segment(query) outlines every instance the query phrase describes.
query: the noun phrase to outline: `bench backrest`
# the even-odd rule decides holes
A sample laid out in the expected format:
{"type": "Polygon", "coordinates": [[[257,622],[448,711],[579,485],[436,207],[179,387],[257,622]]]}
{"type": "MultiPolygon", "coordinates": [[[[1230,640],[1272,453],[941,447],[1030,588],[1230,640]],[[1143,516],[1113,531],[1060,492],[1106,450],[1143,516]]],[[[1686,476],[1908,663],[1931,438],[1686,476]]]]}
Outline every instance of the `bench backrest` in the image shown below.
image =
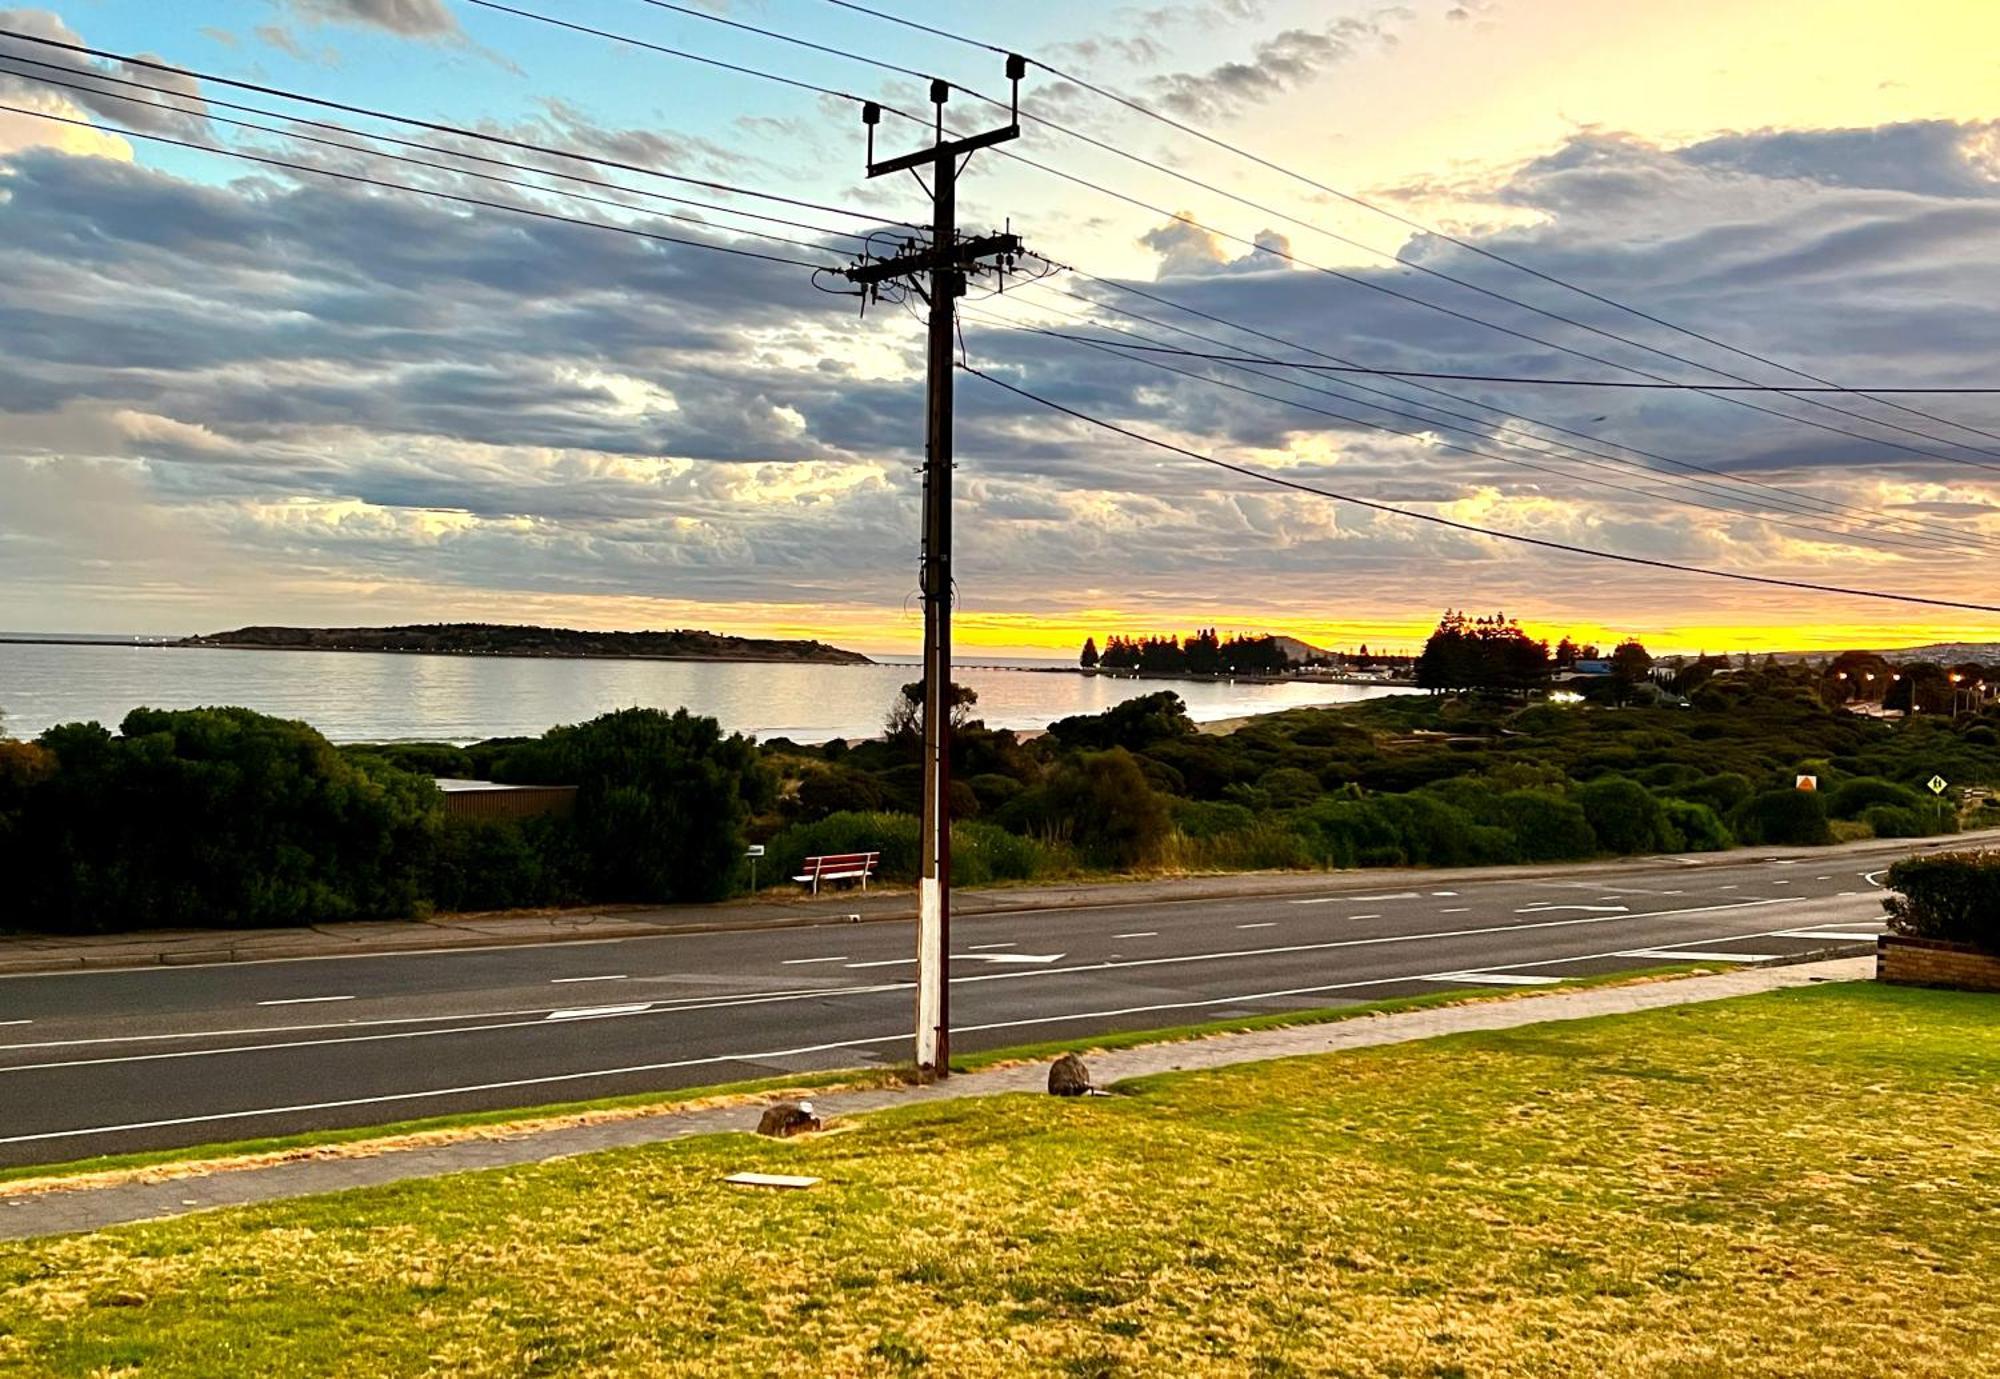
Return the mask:
{"type": "Polygon", "coordinates": [[[804,859],[802,872],[811,875],[858,870],[871,871],[878,865],[880,852],[857,853],[815,856],[804,859]]]}

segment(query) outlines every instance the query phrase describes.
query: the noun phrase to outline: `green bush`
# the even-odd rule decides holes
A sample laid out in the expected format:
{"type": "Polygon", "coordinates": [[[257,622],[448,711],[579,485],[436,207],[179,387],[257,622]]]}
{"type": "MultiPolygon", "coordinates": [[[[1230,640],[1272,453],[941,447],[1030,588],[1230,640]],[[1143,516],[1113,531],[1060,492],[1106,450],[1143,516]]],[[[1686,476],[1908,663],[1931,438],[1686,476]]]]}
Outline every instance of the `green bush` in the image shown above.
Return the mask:
{"type": "Polygon", "coordinates": [[[1308,842],[1294,829],[1267,817],[1243,827],[1185,839],[1179,853],[1179,861],[1190,869],[1232,871],[1308,869],[1317,863],[1308,842]]]}
{"type": "Polygon", "coordinates": [[[1590,857],[1598,851],[1598,839],[1581,805],[1547,790],[1518,790],[1501,797],[1499,804],[1503,824],[1512,834],[1519,859],[1530,862],[1568,861],[1590,857]]]}
{"type": "Polygon", "coordinates": [[[1736,840],[1720,816],[1708,805],[1684,799],[1668,799],[1663,802],[1668,826],[1677,837],[1679,850],[1695,852],[1723,851],[1736,846],[1736,840]]]}
{"type": "Polygon", "coordinates": [[[1053,840],[1071,843],[1085,859],[1098,864],[1126,868],[1148,865],[1159,860],[1174,828],[1166,800],[1150,786],[1133,755],[1121,746],[1104,751],[1082,754],[1058,768],[1045,788],[1045,808],[1053,840]]]}
{"type": "Polygon", "coordinates": [[[1310,804],[1324,793],[1318,778],[1312,773],[1296,767],[1278,767],[1267,772],[1257,781],[1258,788],[1273,807],[1279,809],[1293,808],[1310,804]]]}
{"type": "MultiPolygon", "coordinates": [[[[876,875],[882,881],[901,883],[915,881],[921,866],[920,821],[915,815],[855,812],[838,814],[783,830],[769,841],[759,880],[766,886],[789,886],[807,857],[873,851],[881,854],[876,875]]],[[[954,885],[978,885],[1000,880],[1029,880],[1068,871],[1068,861],[1058,849],[981,822],[959,822],[952,828],[952,877],[954,885]]]]}
{"type": "Polygon", "coordinates": [[[1955,812],[1949,804],[1936,800],[1915,799],[1910,806],[1882,804],[1872,806],[1861,811],[1860,820],[1869,827],[1877,838],[1916,838],[1956,832],[1958,823],[1955,812]]]}
{"type": "MultiPolygon", "coordinates": [[[[1864,812],[1877,805],[1913,810],[1928,802],[1914,791],[1890,781],[1874,777],[1863,777],[1843,782],[1831,791],[1827,803],[1827,812],[1832,818],[1843,819],[1864,818],[1864,812]]],[[[1883,834],[1879,836],[1912,836],[1883,834]]]]}
{"type": "Polygon", "coordinates": [[[1176,800],[1172,808],[1173,821],[1183,834],[1190,838],[1201,839],[1247,830],[1257,821],[1257,815],[1250,809],[1238,804],[1216,801],[1176,800]]]}
{"type": "Polygon", "coordinates": [[[1625,855],[1673,849],[1677,841],[1668,829],[1666,811],[1658,798],[1635,781],[1616,776],[1596,779],[1574,791],[1573,800],[1582,809],[1603,851],[1625,855]]]}
{"type": "Polygon", "coordinates": [[[2000,851],[1937,854],[1903,859],[1890,868],[1886,881],[1893,894],[1884,901],[1893,931],[1899,934],[1971,945],[1987,952],[2000,953],[2000,851]]]}
{"type": "Polygon", "coordinates": [[[1668,793],[1677,798],[1706,805],[1719,815],[1726,815],[1748,800],[1756,791],[1749,777],[1737,772],[1721,772],[1702,779],[1683,782],[1672,787],[1668,793]]]}
{"type": "Polygon", "coordinates": [[[837,813],[878,811],[884,806],[883,789],[873,777],[863,772],[841,767],[831,767],[808,771],[800,781],[796,797],[798,818],[809,821],[837,813]]]}
{"type": "Polygon", "coordinates": [[[1742,842],[1749,844],[1784,845],[1824,845],[1834,840],[1821,792],[1792,789],[1778,789],[1761,793],[1744,802],[1731,816],[1731,829],[1742,842]]]}

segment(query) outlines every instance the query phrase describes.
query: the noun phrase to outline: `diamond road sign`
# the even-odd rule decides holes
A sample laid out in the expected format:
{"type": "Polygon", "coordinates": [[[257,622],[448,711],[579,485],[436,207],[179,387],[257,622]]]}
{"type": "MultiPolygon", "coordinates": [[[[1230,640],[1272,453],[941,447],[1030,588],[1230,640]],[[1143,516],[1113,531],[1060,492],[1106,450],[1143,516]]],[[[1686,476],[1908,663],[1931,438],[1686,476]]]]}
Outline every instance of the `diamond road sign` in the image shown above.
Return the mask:
{"type": "Polygon", "coordinates": [[[1935,774],[1927,783],[1929,789],[1936,795],[1942,795],[1948,786],[1948,782],[1942,777],[1935,774]]]}

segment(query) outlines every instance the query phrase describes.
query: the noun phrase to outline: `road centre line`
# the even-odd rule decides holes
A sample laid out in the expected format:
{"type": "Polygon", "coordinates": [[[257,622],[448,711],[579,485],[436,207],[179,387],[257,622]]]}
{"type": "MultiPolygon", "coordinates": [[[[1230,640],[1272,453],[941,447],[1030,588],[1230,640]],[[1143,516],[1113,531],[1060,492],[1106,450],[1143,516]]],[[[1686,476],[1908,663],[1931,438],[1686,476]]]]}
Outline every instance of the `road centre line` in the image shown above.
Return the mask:
{"type": "Polygon", "coordinates": [[[1235,926],[1238,930],[1265,929],[1264,928],[1276,927],[1276,923],[1272,921],[1264,921],[1266,922],[1242,923],[1235,926]]]}
{"type": "Polygon", "coordinates": [[[628,1004],[566,1009],[551,1011],[544,1017],[544,1021],[569,1021],[600,1018],[641,1013],[651,1009],[651,1002],[629,1003],[628,1004]]]}
{"type": "Polygon", "coordinates": [[[1351,921],[1359,921],[1376,920],[1383,917],[1378,913],[1352,915],[1347,917],[1351,921]]]}
{"type": "Polygon", "coordinates": [[[1017,942],[993,942],[989,943],[967,945],[967,951],[972,952],[1019,947],[1017,942]]]}
{"type": "Polygon", "coordinates": [[[329,995],[325,996],[272,999],[258,1001],[257,1006],[264,1007],[343,1002],[357,999],[352,995],[329,995]]]}
{"type": "Polygon", "coordinates": [[[549,979],[552,984],[584,983],[617,980],[628,980],[628,974],[606,974],[602,975],[562,977],[549,979]]]}
{"type": "MultiPolygon", "coordinates": [[[[176,1118],[0,1137],[0,1144],[36,1142],[372,1105],[660,1071],[735,1062],[754,1062],[907,1041],[911,1036],[907,1030],[896,1033],[765,1052],[730,1054],[478,1084],[275,1107],[220,1112],[176,1118]]],[[[1240,1004],[1249,1001],[1391,985],[1404,982],[1434,980],[1445,973],[1398,976],[1187,1001],[956,1026],[956,1032],[964,1034],[1064,1022],[1240,1004]]],[[[1621,956],[1615,951],[1512,964],[1516,967],[1549,966],[1621,956]]],[[[1753,934],[1733,935],[1708,941],[1735,941],[1768,936],[1771,930],[1753,934]]]]}
{"type": "Polygon", "coordinates": [[[1471,912],[1471,907],[1447,907],[1439,910],[1438,914],[1458,914],[1471,912]]]}
{"type": "Polygon", "coordinates": [[[1136,931],[1112,935],[1116,939],[1128,939],[1154,937],[1158,935],[1158,931],[1136,931]]]}
{"type": "Polygon", "coordinates": [[[810,965],[837,962],[846,962],[850,960],[849,954],[829,956],[783,960],[782,965],[810,965]]]}
{"type": "MultiPolygon", "coordinates": [[[[953,985],[1281,955],[1587,925],[1803,903],[1805,897],[1784,897],[1646,914],[1584,917],[1421,933],[1137,959],[1122,959],[1064,967],[1037,967],[951,977],[953,985]]],[[[546,1012],[533,1012],[539,1018],[524,1021],[393,1032],[201,1050],[185,1050],[0,1066],[0,1075],[61,1068],[276,1051],[294,1048],[474,1033],[516,1028],[546,1027],[546,1012]]],[[[603,1018],[635,1018],[796,1000],[859,996],[908,989],[911,983],[899,982],[862,987],[841,987],[671,1004],[657,1001],[641,1012],[603,1018]]],[[[58,1042],[13,1047],[63,1047],[58,1042]]],[[[1600,956],[1620,956],[1623,950],[1600,956]]]]}

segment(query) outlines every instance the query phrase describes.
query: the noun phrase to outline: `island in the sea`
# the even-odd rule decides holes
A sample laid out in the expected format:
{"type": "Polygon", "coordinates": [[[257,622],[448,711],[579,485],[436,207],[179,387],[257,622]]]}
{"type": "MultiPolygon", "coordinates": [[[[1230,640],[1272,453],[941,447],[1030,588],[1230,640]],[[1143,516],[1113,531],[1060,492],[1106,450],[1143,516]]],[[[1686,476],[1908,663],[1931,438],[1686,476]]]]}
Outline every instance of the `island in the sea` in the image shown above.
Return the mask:
{"type": "Polygon", "coordinates": [[[813,640],[783,640],[740,637],[689,629],[608,632],[509,624],[447,623],[368,628],[319,628],[254,626],[179,640],[171,645],[204,648],[302,650],[539,657],[783,662],[852,665],[874,664],[867,656],[813,640]]]}

